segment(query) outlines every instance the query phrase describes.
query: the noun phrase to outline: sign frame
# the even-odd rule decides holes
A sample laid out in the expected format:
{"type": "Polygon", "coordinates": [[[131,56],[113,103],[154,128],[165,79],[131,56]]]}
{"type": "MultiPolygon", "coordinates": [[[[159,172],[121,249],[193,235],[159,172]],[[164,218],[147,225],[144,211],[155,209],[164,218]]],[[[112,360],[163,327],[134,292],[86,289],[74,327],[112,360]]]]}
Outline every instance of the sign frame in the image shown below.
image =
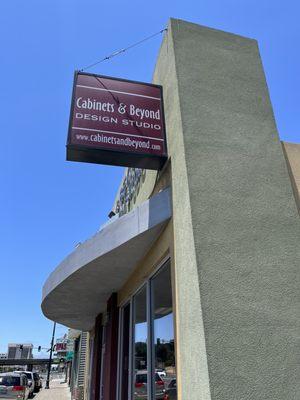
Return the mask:
{"type": "Polygon", "coordinates": [[[72,161],[83,162],[100,164],[126,167],[159,170],[163,167],[168,158],[167,142],[165,120],[163,90],[161,85],[125,79],[103,75],[83,72],[79,71],[75,71],[72,92],[72,98],[70,112],[66,150],[66,161],[72,161]],[[162,138],[164,141],[164,155],[159,155],[116,150],[112,149],[98,148],[71,143],[72,125],[75,104],[75,94],[78,75],[83,75],[123,82],[138,84],[159,88],[161,95],[161,104],[160,109],[161,113],[162,133],[162,138]]]}

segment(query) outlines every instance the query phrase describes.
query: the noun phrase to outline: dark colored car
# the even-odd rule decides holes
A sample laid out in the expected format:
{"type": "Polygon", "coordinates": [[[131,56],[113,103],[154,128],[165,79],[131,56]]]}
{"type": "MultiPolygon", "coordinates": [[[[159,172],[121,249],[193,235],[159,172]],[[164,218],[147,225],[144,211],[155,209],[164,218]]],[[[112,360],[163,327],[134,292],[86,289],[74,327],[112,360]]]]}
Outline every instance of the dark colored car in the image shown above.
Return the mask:
{"type": "Polygon", "coordinates": [[[172,379],[169,384],[165,394],[164,400],[177,400],[177,386],[176,379],[172,379]]]}

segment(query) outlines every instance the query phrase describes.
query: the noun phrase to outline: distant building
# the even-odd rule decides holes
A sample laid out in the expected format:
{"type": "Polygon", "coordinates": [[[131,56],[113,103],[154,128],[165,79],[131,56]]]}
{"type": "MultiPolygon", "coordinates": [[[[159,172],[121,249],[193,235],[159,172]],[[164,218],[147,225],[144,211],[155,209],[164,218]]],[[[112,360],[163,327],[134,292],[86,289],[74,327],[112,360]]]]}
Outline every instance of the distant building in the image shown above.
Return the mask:
{"type": "Polygon", "coordinates": [[[0,359],[7,359],[7,353],[0,353],[0,359]]]}
{"type": "Polygon", "coordinates": [[[7,358],[12,359],[29,359],[33,358],[32,352],[33,348],[33,344],[27,343],[9,343],[8,346],[8,354],[7,358]]]}
{"type": "Polygon", "coordinates": [[[291,143],[283,142],[283,147],[287,162],[288,169],[290,176],[295,197],[299,212],[300,214],[300,144],[291,143]]]}

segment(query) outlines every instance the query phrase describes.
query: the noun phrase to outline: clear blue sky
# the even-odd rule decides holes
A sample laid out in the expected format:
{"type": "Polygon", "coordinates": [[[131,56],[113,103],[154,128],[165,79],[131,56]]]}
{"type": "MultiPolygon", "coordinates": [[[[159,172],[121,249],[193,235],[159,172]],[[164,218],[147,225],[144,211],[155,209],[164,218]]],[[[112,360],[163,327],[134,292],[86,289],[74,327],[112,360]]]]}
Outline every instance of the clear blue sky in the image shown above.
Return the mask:
{"type": "MultiPolygon", "coordinates": [[[[184,0],[120,1],[68,0],[11,0],[0,2],[1,74],[0,100],[1,106],[0,130],[1,134],[0,177],[1,182],[0,233],[1,238],[0,283],[0,351],[6,350],[7,342],[32,342],[36,345],[48,345],[53,324],[44,318],[40,310],[41,288],[50,271],[81,241],[91,236],[106,219],[122,174],[122,168],[65,162],[65,149],[73,71],[97,60],[120,48],[131,44],[163,28],[171,16],[258,39],[281,139],[300,143],[300,105],[299,1],[253,0],[184,0]]],[[[157,37],[151,41],[91,70],[93,72],[150,82],[161,38],[157,37]]],[[[64,333],[64,328],[59,327],[58,334],[64,333]]]]}

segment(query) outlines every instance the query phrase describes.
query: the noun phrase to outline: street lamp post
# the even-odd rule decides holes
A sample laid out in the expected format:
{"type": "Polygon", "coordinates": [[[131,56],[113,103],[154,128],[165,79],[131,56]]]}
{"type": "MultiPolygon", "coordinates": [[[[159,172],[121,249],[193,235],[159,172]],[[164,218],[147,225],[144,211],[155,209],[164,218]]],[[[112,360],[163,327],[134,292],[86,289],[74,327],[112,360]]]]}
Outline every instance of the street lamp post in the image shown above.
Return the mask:
{"type": "Polygon", "coordinates": [[[47,378],[45,386],[45,389],[49,389],[50,374],[52,361],[52,354],[54,343],[55,332],[56,326],[56,322],[54,322],[53,329],[51,344],[50,351],[49,360],[48,365],[47,378]]]}

